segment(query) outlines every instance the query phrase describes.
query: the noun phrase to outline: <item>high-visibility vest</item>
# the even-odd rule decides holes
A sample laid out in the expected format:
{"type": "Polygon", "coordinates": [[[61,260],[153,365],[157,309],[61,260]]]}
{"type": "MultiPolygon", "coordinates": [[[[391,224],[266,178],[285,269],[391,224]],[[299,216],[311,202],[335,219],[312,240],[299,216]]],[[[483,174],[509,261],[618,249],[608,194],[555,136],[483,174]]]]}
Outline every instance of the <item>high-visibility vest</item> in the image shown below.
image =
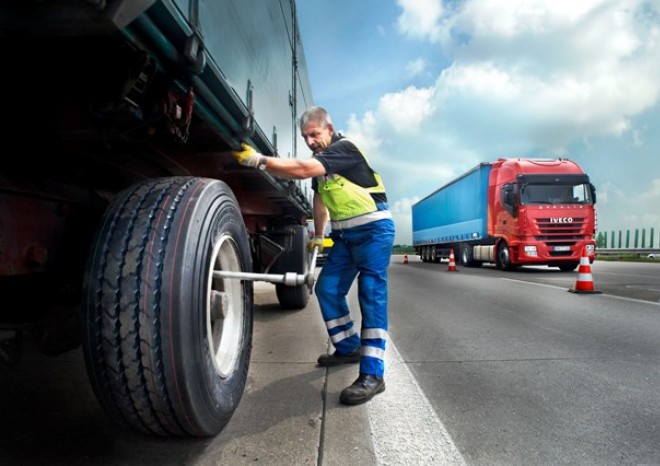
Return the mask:
{"type": "Polygon", "coordinates": [[[385,193],[385,188],[379,175],[369,166],[366,158],[357,146],[358,151],[373,174],[376,185],[372,187],[363,187],[352,182],[340,175],[336,174],[320,176],[317,178],[318,184],[318,191],[321,196],[324,203],[328,210],[331,221],[337,221],[344,220],[363,215],[378,210],[371,193],[385,193]]]}

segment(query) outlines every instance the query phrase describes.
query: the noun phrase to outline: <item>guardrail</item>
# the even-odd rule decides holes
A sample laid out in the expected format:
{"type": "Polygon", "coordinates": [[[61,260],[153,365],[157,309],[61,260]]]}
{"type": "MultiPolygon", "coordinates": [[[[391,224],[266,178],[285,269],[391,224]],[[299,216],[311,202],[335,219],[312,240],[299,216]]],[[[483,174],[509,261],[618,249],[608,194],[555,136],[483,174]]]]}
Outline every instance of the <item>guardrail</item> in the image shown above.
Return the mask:
{"type": "Polygon", "coordinates": [[[596,255],[611,255],[632,254],[636,254],[645,255],[653,253],[654,254],[660,254],[660,248],[608,248],[596,247],[596,255]]]}
{"type": "Polygon", "coordinates": [[[660,235],[656,236],[656,228],[652,227],[650,229],[644,228],[624,229],[599,231],[595,238],[598,244],[607,249],[655,249],[655,245],[660,243],[660,235]],[[653,242],[657,237],[658,243],[653,242]]]}

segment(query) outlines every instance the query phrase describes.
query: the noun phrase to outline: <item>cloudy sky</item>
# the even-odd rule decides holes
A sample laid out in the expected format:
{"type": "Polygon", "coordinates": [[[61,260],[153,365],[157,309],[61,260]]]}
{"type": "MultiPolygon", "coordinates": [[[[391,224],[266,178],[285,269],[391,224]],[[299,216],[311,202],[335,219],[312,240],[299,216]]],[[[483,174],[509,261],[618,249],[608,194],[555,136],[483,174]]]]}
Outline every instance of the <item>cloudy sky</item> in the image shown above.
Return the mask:
{"type": "Polygon", "coordinates": [[[315,103],[329,109],[337,129],[359,142],[373,166],[382,174],[397,224],[396,244],[411,244],[411,205],[473,166],[502,157],[563,157],[578,161],[596,186],[599,231],[654,227],[657,247],[660,228],[660,0],[297,0],[298,17],[315,103]]]}

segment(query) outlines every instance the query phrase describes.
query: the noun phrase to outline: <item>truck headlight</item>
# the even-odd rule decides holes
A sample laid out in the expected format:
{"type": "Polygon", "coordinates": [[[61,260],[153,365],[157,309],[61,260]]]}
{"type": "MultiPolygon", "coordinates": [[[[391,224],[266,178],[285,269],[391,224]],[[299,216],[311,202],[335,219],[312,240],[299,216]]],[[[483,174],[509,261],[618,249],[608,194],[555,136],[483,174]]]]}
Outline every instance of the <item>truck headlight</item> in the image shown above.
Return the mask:
{"type": "Polygon", "coordinates": [[[524,251],[526,256],[535,257],[538,255],[537,252],[536,246],[534,245],[527,245],[525,246],[524,247],[524,251]]]}
{"type": "Polygon", "coordinates": [[[595,245],[591,244],[587,244],[586,247],[586,251],[588,255],[590,255],[594,253],[595,249],[595,245]]]}

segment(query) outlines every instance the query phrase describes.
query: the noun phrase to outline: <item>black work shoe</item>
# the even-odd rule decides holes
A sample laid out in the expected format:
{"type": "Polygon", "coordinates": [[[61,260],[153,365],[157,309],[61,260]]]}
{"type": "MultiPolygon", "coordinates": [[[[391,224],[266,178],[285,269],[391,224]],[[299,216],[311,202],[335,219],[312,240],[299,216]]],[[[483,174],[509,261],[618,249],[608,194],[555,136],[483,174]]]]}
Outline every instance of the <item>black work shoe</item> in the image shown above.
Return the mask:
{"type": "Polygon", "coordinates": [[[334,366],[346,363],[356,363],[360,361],[361,357],[361,350],[360,348],[348,354],[344,355],[339,354],[336,352],[332,354],[326,354],[319,356],[317,361],[320,366],[334,366]]]}
{"type": "Polygon", "coordinates": [[[348,405],[355,405],[368,401],[377,394],[382,393],[385,389],[385,385],[384,378],[368,374],[360,374],[357,380],[350,386],[346,388],[341,392],[340,399],[341,402],[348,405]]]}

